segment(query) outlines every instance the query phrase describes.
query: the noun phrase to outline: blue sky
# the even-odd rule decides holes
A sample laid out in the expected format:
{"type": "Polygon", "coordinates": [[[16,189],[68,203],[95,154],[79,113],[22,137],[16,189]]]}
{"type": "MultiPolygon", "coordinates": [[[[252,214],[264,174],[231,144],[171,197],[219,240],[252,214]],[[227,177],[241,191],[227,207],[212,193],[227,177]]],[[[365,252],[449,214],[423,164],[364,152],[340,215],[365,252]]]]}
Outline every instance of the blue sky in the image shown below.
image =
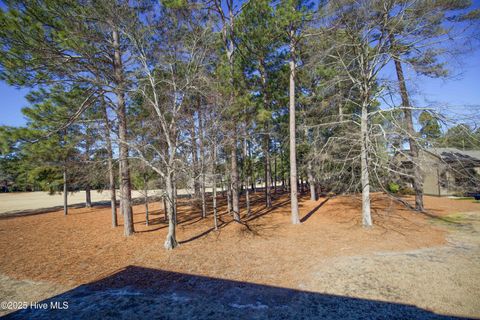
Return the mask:
{"type": "Polygon", "coordinates": [[[21,126],[25,124],[25,120],[21,112],[21,108],[28,106],[28,102],[26,101],[25,96],[29,90],[27,89],[17,89],[13,87],[2,81],[0,81],[0,125],[17,126],[21,126]]]}
{"type": "MultiPolygon", "coordinates": [[[[421,106],[432,105],[448,105],[453,114],[468,114],[474,110],[480,113],[480,50],[478,49],[470,53],[461,56],[462,63],[460,68],[456,65],[453,71],[455,77],[448,79],[433,79],[425,77],[412,77],[410,80],[410,88],[415,92],[412,97],[416,104],[421,106]]],[[[25,120],[21,112],[22,108],[28,105],[25,96],[28,92],[28,89],[19,89],[11,86],[0,80],[0,125],[17,126],[21,126],[25,124],[25,120]]],[[[480,0],[475,0],[473,7],[480,8],[480,0]]],[[[0,1],[0,8],[5,5],[0,1]]]]}
{"type": "MultiPolygon", "coordinates": [[[[448,117],[448,122],[447,127],[460,123],[467,123],[474,127],[480,127],[480,48],[476,50],[459,56],[460,64],[457,62],[447,67],[450,74],[448,78],[432,78],[417,75],[411,70],[407,64],[403,64],[404,69],[411,101],[413,106],[421,108],[431,108],[436,110],[448,117]]],[[[396,73],[391,62],[381,74],[381,78],[385,78],[396,81],[396,73]]],[[[400,100],[398,96],[396,103],[400,104],[400,100]]]]}

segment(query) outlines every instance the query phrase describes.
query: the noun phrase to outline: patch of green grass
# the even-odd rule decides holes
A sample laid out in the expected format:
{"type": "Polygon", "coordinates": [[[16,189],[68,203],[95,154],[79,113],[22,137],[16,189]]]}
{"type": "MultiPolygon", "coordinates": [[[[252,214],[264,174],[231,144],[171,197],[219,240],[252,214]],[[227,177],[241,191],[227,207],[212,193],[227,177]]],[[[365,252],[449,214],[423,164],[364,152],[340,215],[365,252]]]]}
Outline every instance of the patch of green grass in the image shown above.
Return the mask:
{"type": "Polygon", "coordinates": [[[454,214],[450,214],[443,217],[443,221],[444,220],[448,222],[460,223],[464,221],[465,219],[465,215],[460,213],[452,213],[454,214]]]}
{"type": "Polygon", "coordinates": [[[440,217],[431,218],[433,219],[433,223],[447,224],[454,225],[460,225],[465,223],[466,218],[464,214],[460,213],[455,213],[440,217]]]}

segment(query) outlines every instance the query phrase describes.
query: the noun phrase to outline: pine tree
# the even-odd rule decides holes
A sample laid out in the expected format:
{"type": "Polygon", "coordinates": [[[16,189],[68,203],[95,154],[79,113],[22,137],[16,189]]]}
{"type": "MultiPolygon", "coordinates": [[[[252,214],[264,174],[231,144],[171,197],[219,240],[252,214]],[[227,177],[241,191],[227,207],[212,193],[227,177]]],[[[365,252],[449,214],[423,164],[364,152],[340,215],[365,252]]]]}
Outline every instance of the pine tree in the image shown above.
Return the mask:
{"type": "Polygon", "coordinates": [[[309,8],[311,5],[311,1],[295,0],[282,0],[277,8],[276,18],[283,29],[284,35],[288,43],[289,67],[290,72],[289,79],[289,137],[290,165],[291,220],[293,224],[300,224],[298,204],[298,196],[297,185],[298,181],[297,168],[296,135],[296,75],[298,59],[298,45],[303,35],[309,15],[309,8]]]}
{"type": "MultiPolygon", "coordinates": [[[[268,0],[254,2],[245,7],[237,22],[239,49],[244,67],[243,73],[250,85],[251,95],[257,106],[255,123],[259,128],[259,135],[262,139],[262,149],[264,165],[265,195],[265,204],[267,208],[272,207],[271,174],[271,134],[274,115],[275,81],[278,80],[274,74],[281,71],[280,47],[281,45],[281,34],[278,29],[275,22],[274,10],[270,5],[268,0]],[[260,93],[257,97],[256,92],[260,93]]],[[[246,142],[244,145],[244,153],[246,156],[246,142]]],[[[247,105],[251,101],[246,101],[247,105]]]]}
{"type": "MultiPolygon", "coordinates": [[[[67,1],[45,1],[41,2],[19,1],[9,1],[8,10],[0,12],[0,25],[5,26],[0,29],[0,78],[19,86],[48,85],[54,83],[76,84],[84,89],[85,101],[78,106],[76,117],[93,104],[100,94],[114,93],[116,106],[115,110],[119,124],[119,159],[121,175],[121,200],[124,211],[124,228],[126,237],[134,233],[131,205],[131,191],[128,159],[126,105],[125,94],[128,84],[126,68],[123,63],[127,52],[127,41],[120,36],[120,32],[137,22],[137,16],[129,4],[106,1],[98,1],[82,3],[67,1]],[[84,16],[90,16],[90,23],[85,23],[84,16]]],[[[68,122],[65,127],[72,123],[68,122]]]]}

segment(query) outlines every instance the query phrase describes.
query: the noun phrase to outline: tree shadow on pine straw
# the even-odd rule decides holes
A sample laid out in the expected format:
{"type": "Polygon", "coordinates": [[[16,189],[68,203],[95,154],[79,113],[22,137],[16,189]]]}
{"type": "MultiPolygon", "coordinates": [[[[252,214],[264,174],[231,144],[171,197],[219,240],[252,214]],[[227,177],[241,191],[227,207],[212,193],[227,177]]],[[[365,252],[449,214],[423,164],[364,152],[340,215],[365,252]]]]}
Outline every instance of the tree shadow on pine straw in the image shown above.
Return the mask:
{"type": "Polygon", "coordinates": [[[332,198],[329,197],[327,198],[321,202],[313,209],[309,212],[303,217],[300,220],[300,222],[304,223],[305,222],[316,212],[325,204],[332,198]]]}

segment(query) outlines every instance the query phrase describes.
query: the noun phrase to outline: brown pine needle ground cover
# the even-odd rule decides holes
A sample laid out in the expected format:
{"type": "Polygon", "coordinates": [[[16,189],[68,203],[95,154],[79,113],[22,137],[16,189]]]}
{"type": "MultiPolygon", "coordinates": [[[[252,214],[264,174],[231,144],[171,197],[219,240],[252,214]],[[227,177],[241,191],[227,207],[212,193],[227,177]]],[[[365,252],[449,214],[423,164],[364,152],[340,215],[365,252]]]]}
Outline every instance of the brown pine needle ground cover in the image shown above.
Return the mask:
{"type": "MultiPolygon", "coordinates": [[[[385,195],[375,194],[372,200],[373,228],[367,230],[361,227],[361,203],[359,198],[348,196],[322,198],[314,202],[303,196],[300,202],[302,225],[291,225],[289,199],[287,194],[276,195],[272,208],[266,210],[259,191],[254,197],[252,216],[242,216],[243,224],[233,222],[231,216],[225,212],[225,199],[219,197],[221,215],[218,232],[214,230],[211,207],[207,219],[201,219],[199,210],[187,199],[179,199],[177,237],[182,245],[171,252],[163,248],[167,225],[159,203],[151,203],[150,226],[145,226],[144,205],[134,207],[135,235],[129,238],[123,237],[123,226],[113,229],[111,225],[109,207],[71,209],[66,218],[61,211],[29,216],[5,218],[0,220],[0,274],[15,280],[28,280],[62,286],[67,289],[105,278],[129,266],[133,266],[279,287],[317,291],[330,291],[339,294],[351,293],[349,288],[323,284],[319,272],[327,278],[333,276],[321,270],[326,263],[336,263],[345,257],[361,257],[374,254],[393,253],[446,246],[450,230],[441,218],[451,213],[479,211],[480,204],[443,198],[426,197],[426,207],[435,218],[409,211],[385,195]]],[[[468,315],[478,314],[478,305],[468,305],[458,310],[440,303],[436,310],[452,313],[461,312],[468,315]]],[[[357,288],[352,293],[368,298],[384,299],[389,297],[357,288]]],[[[405,297],[391,297],[393,301],[410,302],[408,291],[405,297]]],[[[148,284],[148,279],[135,279],[137,285],[148,284]]],[[[478,289],[471,292],[467,290],[461,294],[478,295],[478,289]]],[[[345,274],[340,274],[338,280],[349,277],[345,274]]],[[[478,282],[477,274],[472,274],[473,280],[478,282]]],[[[431,307],[427,300],[423,305],[431,307]]],[[[379,276],[388,277],[388,273],[379,276]]]]}
{"type": "Polygon", "coordinates": [[[0,259],[2,273],[15,278],[58,282],[69,285],[77,285],[95,280],[128,265],[155,267],[168,270],[263,283],[273,283],[287,286],[295,280],[295,274],[302,274],[304,270],[324,257],[356,254],[373,251],[404,250],[444,244],[444,231],[428,223],[424,217],[401,209],[394,203],[382,197],[373,198],[373,207],[375,227],[370,230],[361,229],[360,200],[347,197],[328,199],[323,198],[316,202],[303,199],[301,203],[301,215],[305,221],[299,226],[290,225],[288,196],[284,195],[276,199],[271,209],[264,208],[262,198],[256,197],[252,217],[244,217],[245,225],[234,223],[223,205],[220,209],[220,229],[216,233],[213,229],[213,218],[211,214],[205,219],[200,219],[200,212],[186,200],[180,200],[178,215],[179,222],[177,235],[181,245],[175,250],[168,252],[163,247],[167,224],[157,203],[151,206],[151,226],[145,226],[144,205],[134,206],[134,217],[136,233],[132,238],[124,238],[122,225],[115,229],[111,228],[109,207],[96,208],[72,209],[66,218],[61,211],[52,213],[0,220],[0,243],[3,253],[0,259]],[[298,268],[290,268],[293,262],[298,268]]]}

